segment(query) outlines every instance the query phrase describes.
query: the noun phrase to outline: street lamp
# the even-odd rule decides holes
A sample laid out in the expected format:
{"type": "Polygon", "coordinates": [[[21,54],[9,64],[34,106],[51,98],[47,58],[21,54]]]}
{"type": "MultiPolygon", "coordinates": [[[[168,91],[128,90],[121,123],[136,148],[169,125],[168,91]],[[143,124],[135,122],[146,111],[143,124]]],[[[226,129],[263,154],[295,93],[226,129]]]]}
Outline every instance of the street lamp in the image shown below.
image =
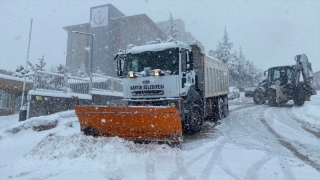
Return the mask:
{"type": "MultiPolygon", "coordinates": [[[[68,60],[71,61],[71,58],[67,58],[69,57],[69,54],[71,54],[75,52],[77,50],[71,50],[73,51],[66,53],[67,52],[62,52],[66,55],[66,59],[70,59],[68,60]]],[[[71,63],[71,62],[70,61],[70,63],[71,63]]]]}
{"type": "MultiPolygon", "coordinates": [[[[90,33],[75,31],[70,31],[73,33],[82,34],[86,35],[90,35],[92,39],[91,44],[91,63],[90,67],[91,65],[90,70],[90,74],[92,74],[92,70],[93,66],[92,67],[93,55],[93,38],[94,34],[90,33]]],[[[91,75],[90,76],[91,78],[91,75]]]]}
{"type": "Polygon", "coordinates": [[[92,94],[92,74],[93,70],[92,72],[93,66],[92,67],[93,55],[93,38],[94,34],[90,33],[75,31],[70,31],[73,33],[88,35],[90,35],[92,39],[91,44],[91,63],[90,67],[91,65],[90,72],[90,78],[89,89],[89,93],[92,94]]]}

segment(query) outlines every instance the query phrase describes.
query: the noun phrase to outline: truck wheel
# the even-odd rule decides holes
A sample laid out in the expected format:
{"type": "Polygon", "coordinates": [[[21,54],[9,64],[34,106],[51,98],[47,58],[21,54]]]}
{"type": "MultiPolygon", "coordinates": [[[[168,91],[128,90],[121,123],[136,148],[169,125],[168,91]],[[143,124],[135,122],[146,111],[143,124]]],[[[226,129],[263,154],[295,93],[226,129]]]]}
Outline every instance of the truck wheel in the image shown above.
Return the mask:
{"type": "Polygon", "coordinates": [[[271,106],[277,106],[276,95],[276,94],[275,90],[271,89],[269,90],[268,91],[268,105],[271,106]]]}
{"type": "Polygon", "coordinates": [[[221,98],[217,98],[217,102],[216,100],[214,109],[213,113],[214,111],[215,120],[221,120],[223,117],[223,100],[222,102],[221,98]]]}
{"type": "Polygon", "coordinates": [[[266,103],[265,102],[263,94],[263,91],[260,89],[258,89],[254,91],[253,95],[253,99],[254,103],[258,105],[266,103]]]}
{"type": "Polygon", "coordinates": [[[187,133],[190,135],[192,135],[201,131],[201,127],[203,123],[203,119],[200,107],[198,106],[193,106],[192,112],[189,114],[188,119],[188,127],[187,133]]]}
{"type": "Polygon", "coordinates": [[[223,107],[223,117],[227,117],[229,112],[228,105],[228,98],[226,97],[224,98],[223,107]]]}
{"type": "Polygon", "coordinates": [[[97,136],[99,134],[97,129],[94,127],[91,126],[84,128],[83,132],[84,130],[84,135],[91,136],[97,136]]]}

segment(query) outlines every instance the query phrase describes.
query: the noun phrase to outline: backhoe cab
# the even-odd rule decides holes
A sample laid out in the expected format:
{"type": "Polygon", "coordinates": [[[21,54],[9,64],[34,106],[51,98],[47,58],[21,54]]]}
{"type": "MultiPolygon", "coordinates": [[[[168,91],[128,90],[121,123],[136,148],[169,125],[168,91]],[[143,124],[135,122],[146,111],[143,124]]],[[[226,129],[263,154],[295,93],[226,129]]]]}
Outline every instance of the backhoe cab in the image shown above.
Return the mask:
{"type": "Polygon", "coordinates": [[[260,81],[258,88],[254,92],[253,99],[256,104],[263,104],[267,100],[269,106],[275,106],[286,103],[290,100],[293,100],[295,105],[299,106],[303,105],[305,101],[310,101],[311,95],[315,95],[316,93],[313,83],[313,75],[311,63],[309,63],[306,55],[302,54],[295,57],[296,65],[288,66],[282,66],[269,68],[264,74],[266,78],[261,83],[260,81]]]}

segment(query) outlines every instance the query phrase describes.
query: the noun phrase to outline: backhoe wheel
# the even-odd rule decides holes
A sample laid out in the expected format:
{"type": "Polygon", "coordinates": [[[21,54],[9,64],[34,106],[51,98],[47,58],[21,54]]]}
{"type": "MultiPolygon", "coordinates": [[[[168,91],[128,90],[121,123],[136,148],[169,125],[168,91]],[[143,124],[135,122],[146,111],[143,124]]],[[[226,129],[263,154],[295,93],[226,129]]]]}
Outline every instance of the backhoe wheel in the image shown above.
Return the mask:
{"type": "Polygon", "coordinates": [[[254,103],[258,105],[266,103],[265,102],[263,92],[261,89],[256,89],[253,94],[253,99],[254,103]]]}
{"type": "Polygon", "coordinates": [[[192,135],[201,131],[201,127],[203,123],[203,119],[200,106],[194,105],[192,109],[192,112],[190,112],[187,118],[188,118],[188,129],[187,133],[190,135],[192,135]]]}
{"type": "Polygon", "coordinates": [[[302,106],[304,104],[305,100],[304,95],[301,90],[297,90],[294,97],[293,96],[294,104],[297,106],[302,106]]]}
{"type": "Polygon", "coordinates": [[[268,105],[271,106],[277,106],[276,95],[276,94],[275,90],[271,89],[269,90],[268,91],[268,105]]]}

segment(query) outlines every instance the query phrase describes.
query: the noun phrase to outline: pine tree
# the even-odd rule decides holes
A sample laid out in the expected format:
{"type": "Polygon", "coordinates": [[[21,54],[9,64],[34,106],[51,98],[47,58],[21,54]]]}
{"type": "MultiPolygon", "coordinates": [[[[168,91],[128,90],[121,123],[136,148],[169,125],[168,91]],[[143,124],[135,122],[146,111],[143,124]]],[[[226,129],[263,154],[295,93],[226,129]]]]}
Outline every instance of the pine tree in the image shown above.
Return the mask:
{"type": "Polygon", "coordinates": [[[105,75],[105,73],[103,73],[100,69],[100,67],[97,67],[96,70],[96,74],[105,75]]]}
{"type": "Polygon", "coordinates": [[[233,43],[231,42],[229,42],[229,36],[225,27],[224,34],[224,35],[222,39],[222,42],[218,41],[218,45],[216,50],[211,50],[209,51],[209,55],[225,63],[226,63],[230,60],[231,56],[231,51],[230,53],[232,46],[233,48],[233,43]]]}
{"type": "Polygon", "coordinates": [[[15,71],[12,75],[12,76],[16,77],[20,77],[24,76],[24,75],[29,73],[29,70],[25,71],[25,68],[21,65],[17,66],[17,67],[15,71]]]}
{"type": "Polygon", "coordinates": [[[169,12],[170,16],[169,17],[169,23],[171,23],[167,26],[167,30],[168,30],[166,34],[167,34],[168,37],[167,42],[171,42],[175,41],[176,36],[177,38],[178,33],[177,29],[175,27],[176,24],[173,21],[173,17],[171,13],[172,12],[169,12]]]}
{"type": "Polygon", "coordinates": [[[47,63],[44,61],[44,56],[46,55],[43,55],[42,58],[38,58],[39,62],[39,64],[35,64],[35,66],[30,62],[29,61],[27,62],[30,67],[31,70],[33,71],[37,70],[37,71],[41,70],[39,71],[45,71],[45,70],[44,68],[47,63]]]}
{"type": "Polygon", "coordinates": [[[47,64],[44,60],[44,56],[43,54],[42,58],[38,58],[39,62],[39,64],[34,64],[36,65],[36,69],[42,71],[44,71],[44,66],[47,64]]]}
{"type": "Polygon", "coordinates": [[[77,69],[76,77],[79,77],[84,78],[89,77],[87,73],[86,72],[86,68],[84,64],[81,64],[79,69],[77,69]]]}
{"type": "Polygon", "coordinates": [[[56,67],[55,73],[62,74],[64,74],[65,70],[65,66],[61,64],[58,64],[60,65],[56,67]]]}

